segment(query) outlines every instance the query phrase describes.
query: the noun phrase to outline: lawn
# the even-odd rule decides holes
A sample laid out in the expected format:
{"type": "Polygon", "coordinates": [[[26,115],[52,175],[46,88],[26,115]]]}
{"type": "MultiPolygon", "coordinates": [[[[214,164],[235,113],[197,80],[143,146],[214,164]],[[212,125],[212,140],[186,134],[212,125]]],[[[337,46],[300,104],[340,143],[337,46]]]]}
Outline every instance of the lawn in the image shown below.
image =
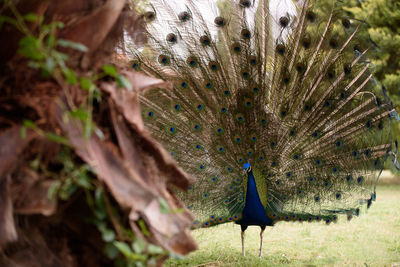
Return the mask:
{"type": "Polygon", "coordinates": [[[259,237],[259,227],[249,227],[246,233],[245,245],[246,249],[246,257],[241,256],[241,248],[240,227],[232,223],[222,225],[207,229],[194,230],[192,234],[199,244],[199,250],[180,260],[174,259],[167,261],[165,266],[400,266],[400,185],[390,186],[385,185],[377,188],[377,200],[367,212],[355,218],[349,222],[344,218],[340,218],[336,224],[326,225],[322,223],[297,223],[281,222],[272,228],[267,228],[264,234],[263,257],[258,259],[259,237]]]}

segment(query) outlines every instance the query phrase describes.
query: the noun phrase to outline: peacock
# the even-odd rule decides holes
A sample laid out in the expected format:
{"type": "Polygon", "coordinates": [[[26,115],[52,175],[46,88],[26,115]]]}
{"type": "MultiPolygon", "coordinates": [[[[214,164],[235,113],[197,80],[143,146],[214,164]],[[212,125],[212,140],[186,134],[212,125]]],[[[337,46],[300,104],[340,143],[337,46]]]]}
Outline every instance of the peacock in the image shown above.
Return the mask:
{"type": "Polygon", "coordinates": [[[147,44],[141,48],[132,49],[131,67],[135,70],[172,82],[171,90],[157,89],[140,94],[143,119],[152,136],[163,144],[180,167],[195,177],[195,182],[187,192],[180,192],[179,197],[196,216],[192,228],[205,228],[232,221],[241,226],[242,252],[245,256],[244,233],[248,226],[261,226],[259,256],[262,256],[263,235],[265,228],[280,221],[317,222],[322,221],[328,224],[336,221],[339,215],[347,216],[349,220],[371,205],[376,198],[375,187],[386,161],[397,168],[397,142],[391,135],[391,127],[399,118],[384,87],[377,82],[371,73],[372,64],[367,55],[378,50],[360,35],[365,23],[350,18],[343,10],[341,1],[287,0],[282,9],[281,1],[255,0],[232,0],[218,1],[219,10],[213,1],[184,0],[179,3],[164,0],[151,0],[143,16],[147,44]]]}

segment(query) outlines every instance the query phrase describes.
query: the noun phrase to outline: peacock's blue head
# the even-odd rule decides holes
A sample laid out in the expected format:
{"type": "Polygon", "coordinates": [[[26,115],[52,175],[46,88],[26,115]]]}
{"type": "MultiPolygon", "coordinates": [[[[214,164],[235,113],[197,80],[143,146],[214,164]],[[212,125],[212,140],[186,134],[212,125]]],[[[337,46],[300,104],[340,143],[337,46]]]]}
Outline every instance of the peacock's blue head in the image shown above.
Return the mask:
{"type": "Polygon", "coordinates": [[[243,166],[243,168],[247,174],[248,173],[251,172],[252,168],[251,170],[251,164],[247,162],[247,164],[246,162],[243,166]]]}

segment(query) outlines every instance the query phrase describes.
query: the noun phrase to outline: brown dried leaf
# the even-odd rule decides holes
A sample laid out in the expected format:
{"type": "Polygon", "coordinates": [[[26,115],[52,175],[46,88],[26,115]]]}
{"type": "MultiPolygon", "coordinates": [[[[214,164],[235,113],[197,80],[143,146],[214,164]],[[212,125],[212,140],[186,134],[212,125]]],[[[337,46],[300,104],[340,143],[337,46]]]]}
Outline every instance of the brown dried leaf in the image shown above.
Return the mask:
{"type": "Polygon", "coordinates": [[[10,179],[8,175],[7,177],[0,177],[0,249],[9,242],[16,241],[18,237],[17,234],[14,222],[13,214],[13,210],[11,196],[9,190],[9,181],[10,179]]]}
{"type": "Polygon", "coordinates": [[[74,25],[69,27],[62,33],[60,37],[66,39],[79,43],[84,44],[89,50],[89,52],[94,52],[103,42],[116,22],[127,0],[107,0],[104,5],[98,8],[93,11],[88,15],[79,19],[74,25]]]}
{"type": "Polygon", "coordinates": [[[142,119],[140,107],[137,93],[128,91],[120,88],[116,88],[115,85],[108,83],[104,83],[100,86],[103,90],[110,94],[111,97],[117,105],[119,109],[124,115],[125,118],[136,127],[141,130],[145,129],[144,128],[143,120],[142,119]]]}
{"type": "Polygon", "coordinates": [[[83,131],[76,125],[80,125],[80,121],[76,120],[72,120],[67,123],[60,121],[60,125],[67,134],[69,139],[77,154],[92,167],[93,167],[100,179],[105,182],[116,199],[123,208],[130,208],[133,204],[137,210],[145,208],[154,196],[154,195],[144,182],[137,179],[132,179],[133,175],[126,164],[126,163],[116,152],[118,149],[110,142],[105,141],[103,142],[96,136],[91,136],[87,141],[83,136],[83,131]]]}
{"type": "Polygon", "coordinates": [[[53,180],[41,180],[37,173],[27,168],[23,168],[19,175],[19,183],[13,184],[12,189],[12,193],[14,200],[14,212],[17,214],[22,214],[26,215],[33,214],[41,214],[47,216],[49,216],[55,213],[57,206],[57,200],[48,198],[48,191],[51,186],[57,181],[53,180]]]}
{"type": "Polygon", "coordinates": [[[58,266],[62,267],[73,266],[77,266],[70,263],[66,257],[60,259],[49,247],[45,239],[45,236],[38,230],[37,226],[24,232],[20,239],[23,239],[19,242],[25,244],[17,250],[10,253],[6,257],[0,254],[0,266],[19,267],[43,267],[58,266]]]}
{"type": "Polygon", "coordinates": [[[129,80],[133,86],[134,92],[131,92],[125,89],[121,88],[116,88],[114,84],[108,83],[104,83],[100,86],[103,90],[110,94],[111,98],[113,99],[119,109],[124,115],[124,116],[129,122],[137,127],[140,131],[144,130],[144,126],[142,118],[140,106],[137,92],[147,90],[153,88],[163,88],[167,89],[171,88],[171,82],[166,82],[160,79],[156,79],[136,72],[121,71],[129,80]]]}
{"type": "MultiPolygon", "coordinates": [[[[81,158],[94,168],[98,176],[107,186],[113,196],[122,207],[129,210],[131,225],[135,224],[135,220],[141,217],[145,220],[151,234],[149,239],[167,249],[179,254],[185,254],[197,248],[189,233],[189,229],[193,218],[188,211],[180,213],[164,213],[160,208],[160,196],[166,200],[172,210],[182,206],[178,206],[175,198],[171,197],[166,185],[168,180],[159,178],[156,174],[165,176],[179,173],[179,171],[167,173],[157,169],[157,164],[151,164],[151,155],[143,156],[141,147],[129,140],[134,140],[140,135],[127,127],[122,116],[113,111],[112,116],[120,144],[120,149],[110,142],[102,141],[94,135],[87,140],[83,138],[81,122],[77,120],[62,121],[63,110],[59,107],[57,114],[61,128],[67,133],[68,137],[76,152],[81,158]],[[121,147],[132,149],[132,154],[121,147]],[[122,157],[117,150],[124,151],[122,157]],[[146,169],[138,166],[145,165],[146,169]],[[153,173],[148,173],[150,168],[153,173]]],[[[133,227],[134,231],[138,231],[137,227],[133,227]]],[[[109,104],[112,110],[114,105],[109,104]]],[[[116,88],[113,90],[121,90],[116,88]]]]}
{"type": "Polygon", "coordinates": [[[14,166],[20,155],[36,135],[34,132],[28,129],[26,132],[26,137],[23,139],[20,134],[21,132],[21,127],[17,125],[8,129],[0,134],[0,178],[10,171],[10,169],[14,166]]]}
{"type": "Polygon", "coordinates": [[[36,135],[32,131],[27,130],[25,139],[22,139],[20,135],[20,126],[14,126],[1,133],[0,138],[0,247],[4,246],[8,242],[13,241],[17,239],[17,235],[14,223],[12,201],[9,186],[9,174],[17,164],[19,157],[29,143],[36,135]]]}
{"type": "Polygon", "coordinates": [[[120,70],[121,74],[125,75],[130,81],[132,85],[134,90],[137,92],[143,92],[147,90],[155,88],[172,89],[173,84],[171,82],[167,82],[163,80],[148,76],[138,72],[136,72],[125,70],[120,70]]]}
{"type": "MultiPolygon", "coordinates": [[[[157,191],[157,195],[165,200],[172,211],[185,206],[173,196],[167,188],[167,183],[171,181],[182,187],[189,186],[190,178],[172,161],[166,164],[162,155],[164,151],[161,147],[150,138],[143,133],[138,133],[131,129],[130,131],[124,119],[121,115],[117,116],[115,111],[112,111],[112,121],[117,135],[118,141],[124,157],[130,167],[137,172],[141,179],[157,191]]],[[[180,254],[186,254],[196,247],[195,246],[189,234],[189,228],[194,218],[191,213],[187,211],[175,214],[168,213],[164,214],[160,209],[159,199],[154,199],[150,205],[144,210],[139,213],[143,216],[153,236],[153,241],[175,251],[179,251],[180,254]]],[[[130,218],[134,218],[135,214],[131,214],[130,218]]],[[[112,102],[109,107],[113,107],[112,102]]]]}
{"type": "MultiPolygon", "coordinates": [[[[177,186],[183,189],[187,189],[194,180],[194,179],[186,174],[179,168],[177,166],[175,162],[165,150],[153,139],[145,132],[137,93],[117,88],[109,83],[104,83],[101,87],[104,91],[108,92],[127,121],[136,126],[140,134],[136,137],[140,139],[136,143],[140,143],[144,150],[148,152],[157,162],[161,169],[172,174],[168,176],[168,181],[177,186]]],[[[139,91],[148,90],[154,88],[158,88],[171,89],[172,83],[163,81],[163,80],[154,78],[138,73],[130,71],[123,71],[122,73],[128,77],[132,84],[135,84],[135,89],[139,91]]],[[[119,144],[124,154],[125,158],[129,159],[128,155],[131,154],[132,148],[125,144],[119,144]]],[[[130,160],[130,164],[135,164],[135,160],[130,160]]],[[[118,124],[114,123],[115,129],[118,129],[118,124]]],[[[136,169],[140,169],[138,165],[136,169]]]]}

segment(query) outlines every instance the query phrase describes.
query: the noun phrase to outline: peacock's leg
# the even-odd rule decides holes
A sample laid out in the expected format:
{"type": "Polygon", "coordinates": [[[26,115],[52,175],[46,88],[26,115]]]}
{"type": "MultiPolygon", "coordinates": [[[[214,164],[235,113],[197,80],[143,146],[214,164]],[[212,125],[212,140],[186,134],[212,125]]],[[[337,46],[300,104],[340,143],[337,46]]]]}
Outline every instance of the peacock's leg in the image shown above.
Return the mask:
{"type": "Polygon", "coordinates": [[[245,231],[247,228],[247,226],[245,225],[241,225],[241,232],[242,248],[242,255],[245,256],[244,240],[245,235],[245,231]]]}
{"type": "Polygon", "coordinates": [[[244,240],[245,233],[243,230],[241,233],[242,247],[242,255],[245,256],[244,240]]]}
{"type": "Polygon", "coordinates": [[[263,234],[266,227],[264,226],[259,226],[261,227],[260,238],[260,247],[259,256],[261,259],[262,255],[262,251],[263,239],[263,234]]]}

